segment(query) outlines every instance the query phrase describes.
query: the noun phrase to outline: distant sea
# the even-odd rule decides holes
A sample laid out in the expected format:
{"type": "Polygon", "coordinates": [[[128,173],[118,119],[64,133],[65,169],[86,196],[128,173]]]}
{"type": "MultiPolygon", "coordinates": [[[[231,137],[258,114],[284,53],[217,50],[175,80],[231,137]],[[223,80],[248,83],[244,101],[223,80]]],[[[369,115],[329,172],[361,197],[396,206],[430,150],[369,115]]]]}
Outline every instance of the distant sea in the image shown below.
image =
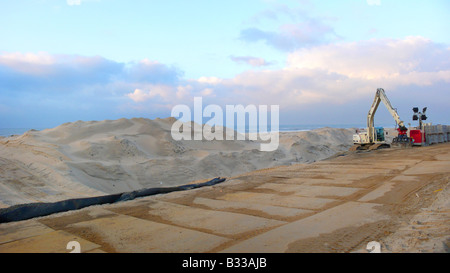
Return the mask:
{"type": "MultiPolygon", "coordinates": [[[[279,132],[300,131],[307,131],[326,127],[337,128],[365,128],[365,125],[359,124],[334,124],[330,125],[318,124],[312,124],[308,125],[279,125],[279,132]]],[[[33,129],[38,130],[42,130],[46,128],[0,128],[0,136],[7,137],[13,135],[22,135],[27,131],[33,129]]],[[[387,128],[394,128],[396,124],[391,124],[389,125],[377,125],[387,128]]],[[[267,130],[270,131],[270,126],[267,130]]],[[[238,129],[241,133],[243,131],[238,129]]],[[[249,131],[247,127],[247,132],[249,131]]],[[[249,130],[252,131],[254,130],[249,130]]]]}
{"type": "Polygon", "coordinates": [[[0,128],[0,136],[7,137],[7,136],[16,135],[21,135],[25,133],[27,131],[32,129],[39,130],[40,130],[44,128],[37,129],[33,128],[0,128]]]}

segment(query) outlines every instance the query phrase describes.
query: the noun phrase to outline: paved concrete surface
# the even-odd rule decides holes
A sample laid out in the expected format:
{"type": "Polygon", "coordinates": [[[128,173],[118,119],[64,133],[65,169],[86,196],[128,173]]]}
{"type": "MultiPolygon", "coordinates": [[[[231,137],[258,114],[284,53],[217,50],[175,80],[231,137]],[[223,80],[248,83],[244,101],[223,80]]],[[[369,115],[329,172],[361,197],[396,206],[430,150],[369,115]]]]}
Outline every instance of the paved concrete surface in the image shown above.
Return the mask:
{"type": "MultiPolygon", "coordinates": [[[[252,172],[232,178],[218,185],[187,191],[147,197],[112,205],[94,206],[80,210],[47,216],[14,223],[0,224],[0,252],[71,252],[66,248],[68,241],[80,242],[81,252],[289,252],[363,252],[369,241],[380,241],[402,229],[420,214],[436,200],[438,194],[446,194],[450,175],[450,144],[439,144],[434,146],[403,149],[389,149],[367,152],[350,153],[317,163],[286,166],[252,172]]],[[[427,241],[440,240],[446,246],[450,234],[448,222],[450,208],[439,206],[432,211],[433,218],[437,216],[439,225],[428,232],[427,241]]],[[[384,250],[388,252],[394,247],[385,243],[384,250]]],[[[448,195],[440,198],[447,201],[448,195]]]]}

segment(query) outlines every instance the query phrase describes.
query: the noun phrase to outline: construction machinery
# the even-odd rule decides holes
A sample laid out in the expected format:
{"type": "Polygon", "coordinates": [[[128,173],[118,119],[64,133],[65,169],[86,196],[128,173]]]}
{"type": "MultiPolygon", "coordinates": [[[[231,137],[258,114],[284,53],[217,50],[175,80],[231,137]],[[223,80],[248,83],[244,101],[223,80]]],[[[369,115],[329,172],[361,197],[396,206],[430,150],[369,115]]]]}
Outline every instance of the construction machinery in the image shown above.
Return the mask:
{"type": "Polygon", "coordinates": [[[440,124],[434,125],[430,122],[425,122],[428,118],[426,113],[427,107],[423,108],[422,112],[420,112],[418,107],[413,107],[414,116],[412,117],[413,121],[418,121],[419,125],[418,127],[409,127],[409,134],[412,140],[414,146],[426,146],[438,143],[450,142],[450,126],[440,124]]]}
{"type": "Polygon", "coordinates": [[[350,149],[353,150],[366,149],[375,150],[373,149],[388,148],[392,146],[386,142],[386,136],[387,132],[381,127],[374,127],[374,117],[380,103],[382,101],[396,122],[398,126],[397,130],[399,135],[393,139],[392,144],[396,145],[397,144],[411,145],[411,138],[409,138],[407,134],[408,130],[404,123],[400,118],[395,108],[391,104],[385,93],[384,89],[378,88],[372,105],[368,113],[367,118],[367,130],[363,132],[357,132],[357,134],[353,135],[353,140],[354,146],[350,149]]]}
{"type": "Polygon", "coordinates": [[[412,116],[413,121],[419,121],[419,127],[417,128],[411,128],[410,131],[410,136],[413,140],[413,145],[422,145],[426,142],[425,131],[425,125],[430,126],[431,126],[431,123],[424,123],[423,121],[427,120],[426,112],[427,108],[428,107],[423,108],[422,112],[419,112],[419,107],[415,107],[412,109],[414,113],[413,118],[412,116]]]}

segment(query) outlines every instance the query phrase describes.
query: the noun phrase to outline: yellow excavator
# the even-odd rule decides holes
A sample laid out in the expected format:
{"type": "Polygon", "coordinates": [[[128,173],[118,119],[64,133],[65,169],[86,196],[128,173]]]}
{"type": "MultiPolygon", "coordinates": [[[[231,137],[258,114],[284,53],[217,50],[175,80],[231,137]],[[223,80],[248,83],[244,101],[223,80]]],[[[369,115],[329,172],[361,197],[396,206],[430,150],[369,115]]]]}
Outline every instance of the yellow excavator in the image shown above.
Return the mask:
{"type": "Polygon", "coordinates": [[[397,132],[398,130],[398,136],[394,138],[392,144],[400,144],[411,145],[411,139],[407,135],[408,130],[405,126],[403,121],[400,118],[395,108],[391,104],[385,93],[384,88],[378,88],[372,105],[368,113],[367,118],[367,130],[363,132],[359,132],[353,136],[353,141],[354,145],[350,150],[354,151],[363,149],[367,149],[372,150],[384,148],[389,148],[392,146],[386,142],[386,133],[382,127],[374,127],[374,117],[380,103],[382,101],[398,125],[397,132]]]}

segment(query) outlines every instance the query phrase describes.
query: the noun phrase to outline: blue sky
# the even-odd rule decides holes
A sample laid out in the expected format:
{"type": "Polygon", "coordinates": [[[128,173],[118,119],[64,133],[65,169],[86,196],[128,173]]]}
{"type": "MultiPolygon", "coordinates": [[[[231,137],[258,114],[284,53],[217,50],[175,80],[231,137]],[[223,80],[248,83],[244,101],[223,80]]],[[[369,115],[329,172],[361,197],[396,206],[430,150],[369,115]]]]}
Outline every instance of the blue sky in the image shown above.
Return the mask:
{"type": "MultiPolygon", "coordinates": [[[[430,119],[434,123],[448,123],[450,104],[450,37],[449,1],[395,0],[346,0],[342,1],[310,0],[281,1],[269,0],[222,1],[200,0],[185,1],[165,0],[128,1],[116,0],[0,0],[0,128],[23,127],[52,127],[68,121],[114,119],[124,117],[168,117],[173,106],[177,104],[192,104],[194,96],[202,96],[205,103],[224,104],[280,104],[280,124],[340,124],[363,123],[377,88],[383,87],[402,118],[411,123],[412,106],[428,106],[430,119]]],[[[395,124],[385,109],[381,109],[376,118],[382,124],[395,124]]]]}

